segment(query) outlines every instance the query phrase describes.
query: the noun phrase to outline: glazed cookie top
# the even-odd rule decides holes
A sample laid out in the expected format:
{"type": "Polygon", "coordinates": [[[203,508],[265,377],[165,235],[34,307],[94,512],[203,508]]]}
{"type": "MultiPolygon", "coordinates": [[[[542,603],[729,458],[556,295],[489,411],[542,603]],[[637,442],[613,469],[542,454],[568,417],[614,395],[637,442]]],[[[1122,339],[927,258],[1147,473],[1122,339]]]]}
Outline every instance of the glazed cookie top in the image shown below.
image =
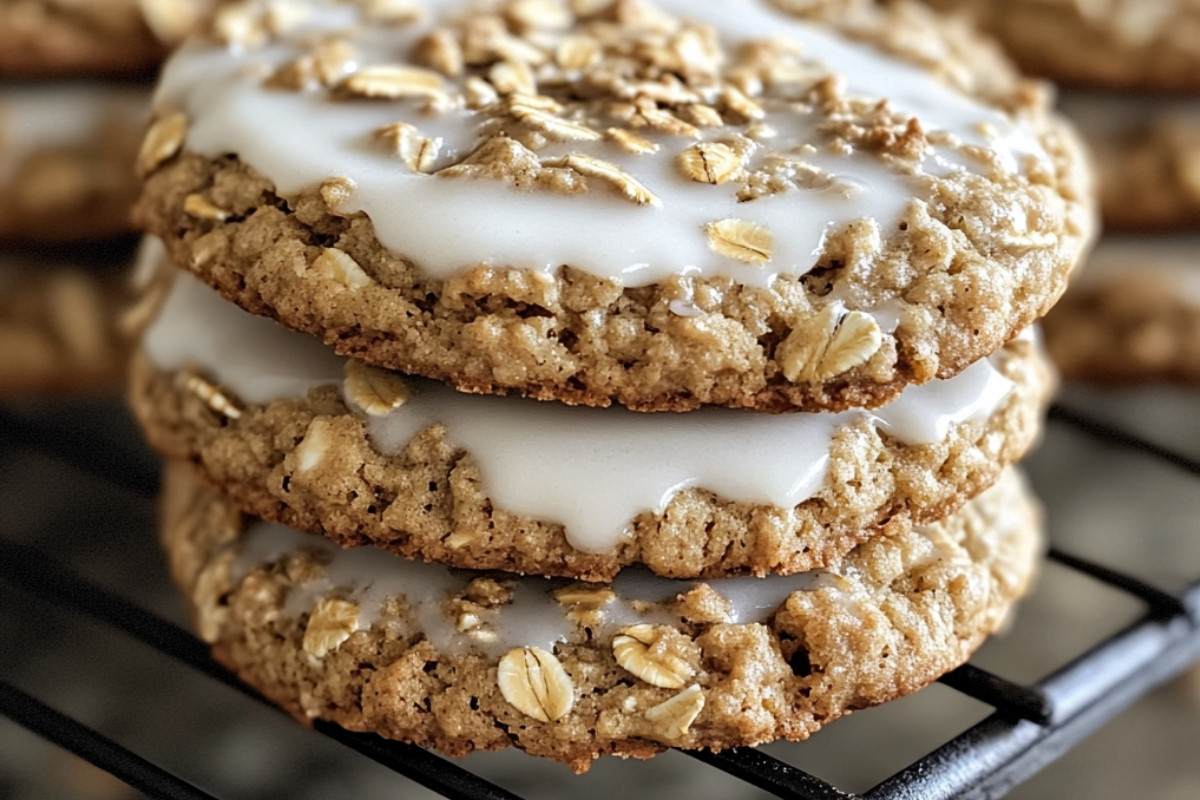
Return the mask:
{"type": "Polygon", "coordinates": [[[1105,0],[1085,3],[1080,0],[924,0],[943,10],[963,10],[978,18],[987,29],[996,34],[1023,67],[1059,81],[1109,87],[1200,91],[1200,0],[1105,0]]]}
{"type": "MultiPolygon", "coordinates": [[[[714,285],[772,294],[780,309],[760,304],[766,386],[738,397],[705,397],[691,386],[642,398],[616,387],[550,388],[494,371],[490,381],[439,373],[404,356],[363,345],[355,355],[382,365],[445,378],[473,391],[519,391],[602,406],[613,399],[645,409],[689,407],[707,402],[772,408],[877,405],[907,383],[948,376],[1003,344],[1056,296],[1088,233],[1072,146],[1050,123],[1042,96],[1015,81],[993,80],[986,103],[922,68],[752,0],[697,5],[679,0],[577,4],[521,1],[453,4],[313,3],[233,6],[217,16],[214,41],[190,45],[167,65],[157,99],[159,117],[143,150],[142,171],[151,173],[182,151],[216,160],[231,153],[288,199],[316,189],[335,215],[369,217],[373,236],[411,271],[414,284],[436,287],[487,270],[525,269],[536,287],[551,288],[567,269],[621,290],[672,285],[669,314],[688,320],[711,314],[714,285]],[[1026,276],[1017,302],[996,282],[997,297],[970,298],[971,310],[996,302],[998,321],[970,325],[956,343],[927,341],[936,322],[907,308],[926,301],[912,283],[929,270],[957,271],[958,248],[986,252],[987,268],[1026,276]],[[953,233],[933,243],[915,218],[967,201],[989,224],[953,233]],[[936,250],[940,264],[919,261],[936,250]]],[[[223,223],[237,215],[202,196],[190,201],[192,215],[223,223]]],[[[238,301],[301,328],[312,318],[244,297],[238,301]]],[[[357,279],[389,281],[350,258],[357,279]]]]}
{"type": "Polygon", "coordinates": [[[124,74],[144,72],[162,60],[167,48],[195,30],[211,4],[208,0],[0,0],[0,75],[54,77],[71,75],[124,74]]]}
{"type": "Polygon", "coordinates": [[[216,28],[233,41],[231,48],[193,47],[172,62],[163,77],[157,103],[183,110],[190,121],[184,146],[214,157],[231,151],[273,180],[280,192],[289,196],[336,176],[350,181],[339,209],[367,212],[382,243],[413,260],[430,277],[447,279],[480,262],[554,273],[563,263],[624,285],[643,286],[682,273],[768,287],[777,276],[798,277],[810,270],[828,232],[865,217],[891,228],[907,202],[933,179],[962,170],[1020,175],[1050,169],[1049,157],[1029,128],[958,93],[929,74],[768,11],[758,2],[739,0],[705,8],[705,26],[686,22],[695,4],[660,0],[658,6],[680,14],[630,12],[631,21],[577,25],[563,4],[508,3],[526,36],[477,29],[476,18],[414,13],[395,26],[361,27],[372,5],[321,4],[287,24],[255,28],[255,17],[216,28]],[[661,45],[640,64],[627,51],[661,45]],[[670,70],[683,73],[673,80],[647,78],[670,70]],[[269,77],[246,64],[275,66],[269,77]],[[486,52],[470,52],[473,37],[486,52]]]}
{"type": "MultiPolygon", "coordinates": [[[[480,470],[484,489],[495,504],[506,511],[563,523],[569,544],[585,553],[610,553],[626,539],[630,522],[646,509],[661,513],[675,495],[691,487],[706,489],[728,500],[787,509],[805,501],[820,489],[830,468],[834,435],[840,428],[865,420],[896,440],[912,446],[940,444],[955,425],[988,420],[1013,392],[1013,383],[999,370],[1007,351],[977,362],[955,378],[906,389],[895,401],[872,411],[814,412],[774,415],[711,407],[687,414],[644,415],[617,408],[601,409],[534,403],[522,398],[477,397],[458,393],[435,382],[377,370],[334,354],[315,340],[240,311],[197,282],[184,276],[175,281],[155,322],[148,329],[141,344],[152,364],[164,371],[189,370],[217,412],[237,419],[244,404],[260,405],[303,397],[318,386],[337,385],[348,407],[365,419],[372,444],[382,453],[400,453],[425,430],[441,425],[455,448],[470,453],[480,470]]],[[[301,471],[314,468],[327,454],[318,430],[298,452],[301,471]]]]}

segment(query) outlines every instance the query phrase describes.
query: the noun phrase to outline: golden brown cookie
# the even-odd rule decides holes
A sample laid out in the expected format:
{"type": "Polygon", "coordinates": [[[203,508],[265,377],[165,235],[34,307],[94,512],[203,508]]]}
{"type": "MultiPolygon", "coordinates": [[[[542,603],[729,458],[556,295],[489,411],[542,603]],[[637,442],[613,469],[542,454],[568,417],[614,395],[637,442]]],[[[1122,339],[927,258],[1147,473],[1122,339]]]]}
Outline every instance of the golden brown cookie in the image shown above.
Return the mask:
{"type": "Polygon", "coordinates": [[[1022,456],[1037,436],[1052,382],[1041,351],[1029,337],[1016,341],[952,379],[909,388],[895,401],[878,409],[772,415],[713,408],[682,414],[638,414],[621,408],[595,409],[512,398],[465,396],[433,382],[378,370],[335,355],[313,339],[236,308],[190,277],[180,275],[146,336],[132,371],[132,405],[153,445],[170,458],[193,461],[204,480],[230,494],[248,513],[325,534],[344,545],[374,544],[401,554],[460,566],[606,579],[628,564],[644,564],[659,574],[681,577],[749,572],[799,572],[824,565],[872,535],[897,533],[944,516],[992,483],[1004,468],[1022,456]]]}
{"type": "MultiPolygon", "coordinates": [[[[1001,65],[989,47],[979,59],[928,69],[929,38],[917,58],[898,11],[864,11],[847,34],[823,23],[801,21],[756,0],[715,4],[600,2],[577,14],[565,3],[461,2],[379,17],[379,6],[309,2],[306,13],[281,19],[257,6],[234,6],[206,44],[186,49],[166,69],[140,163],[147,178],[137,218],[165,240],[174,260],[244,307],[316,335],[344,354],[482,393],[516,393],[595,406],[617,402],[639,410],[685,410],[708,404],[778,411],[878,406],[909,385],[950,377],[1001,346],[1049,309],[1092,232],[1089,181],[1072,133],[1050,115],[1045,93],[1001,65]],[[372,23],[363,30],[344,29],[356,12],[372,23]]],[[[925,14],[928,35],[960,38],[962,27],[942,28],[925,14]]]]}
{"type": "Polygon", "coordinates": [[[1012,474],[949,519],[893,537],[869,541],[826,570],[787,578],[673,581],[623,573],[612,585],[575,583],[494,573],[469,573],[406,561],[372,548],[343,551],[322,539],[246,518],[222,497],[199,489],[187,465],[173,465],[167,473],[163,535],[175,578],[192,604],[198,630],[221,662],[303,722],[319,719],[456,754],[514,746],[585,771],[600,754],[647,757],[668,747],[719,749],[782,738],[803,739],[841,715],[914,692],[965,661],[985,637],[1000,627],[1029,580],[1039,551],[1038,514],[1018,477],[1012,474]]]}
{"type": "Polygon", "coordinates": [[[1082,2],[1078,0],[924,0],[939,9],[961,11],[977,19],[990,32],[997,36],[1023,68],[1064,83],[1111,88],[1200,91],[1200,3],[1196,0],[1105,0],[1101,2],[1082,2]]]}

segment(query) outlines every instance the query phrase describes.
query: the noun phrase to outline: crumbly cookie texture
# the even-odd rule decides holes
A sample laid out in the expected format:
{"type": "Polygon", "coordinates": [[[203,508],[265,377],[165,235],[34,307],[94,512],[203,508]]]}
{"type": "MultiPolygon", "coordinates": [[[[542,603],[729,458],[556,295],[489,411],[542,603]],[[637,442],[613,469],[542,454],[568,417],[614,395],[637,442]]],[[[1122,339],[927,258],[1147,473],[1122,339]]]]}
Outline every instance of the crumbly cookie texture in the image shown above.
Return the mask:
{"type": "Polygon", "coordinates": [[[35,263],[0,263],[0,396],[14,396],[32,392],[73,391],[120,387],[129,356],[129,339],[120,332],[116,321],[129,296],[119,271],[108,269],[101,271],[63,265],[51,265],[43,261],[35,263]]]}
{"type": "MultiPolygon", "coordinates": [[[[802,740],[836,717],[915,691],[965,661],[986,635],[998,629],[1030,579],[1039,549],[1038,516],[1018,477],[1010,476],[957,514],[935,525],[864,544],[757,621],[733,621],[721,584],[679,582],[679,594],[662,602],[631,604],[618,584],[566,584],[499,574],[458,575],[437,595],[363,594],[354,576],[328,564],[341,557],[319,547],[287,550],[274,543],[255,549],[253,525],[220,496],[200,491],[186,465],[168,468],[163,535],[175,578],[191,601],[198,629],[220,661],[302,721],[322,719],[457,755],[512,746],[586,770],[602,754],[644,758],[670,747],[719,749],[785,738],[802,740]],[[555,644],[526,642],[524,628],[504,628],[506,610],[540,588],[544,610],[566,627],[555,644]],[[617,619],[618,609],[631,609],[638,619],[617,619]],[[445,630],[458,631],[435,647],[445,630]]],[[[396,569],[444,570],[439,566],[406,564],[396,569]]]]}
{"type": "Polygon", "coordinates": [[[1011,56],[1029,71],[1066,83],[1103,87],[1184,90],[1200,90],[1200,3],[1194,0],[1106,0],[1102,2],[1081,2],[1077,0],[924,0],[942,10],[960,10],[976,18],[1003,42],[1011,56]]]}
{"type": "Polygon", "coordinates": [[[136,88],[63,83],[52,86],[21,86],[0,91],[0,240],[49,242],[103,237],[132,231],[130,210],[138,194],[138,182],[131,166],[138,151],[149,102],[136,88]],[[73,126],[69,134],[62,126],[73,126]]]}
{"type": "Polygon", "coordinates": [[[1020,458],[1036,438],[1053,382],[1042,354],[1029,340],[1011,342],[999,358],[999,370],[1015,387],[990,418],[953,425],[942,442],[912,446],[888,434],[866,416],[848,420],[832,434],[826,478],[814,495],[793,508],[730,501],[700,487],[675,494],[661,513],[641,512],[612,551],[591,554],[572,546],[563,525],[508,512],[489,497],[472,454],[455,446],[444,425],[420,431],[403,449],[386,455],[371,442],[367,419],[405,402],[404,377],[350,363],[344,387],[322,386],[303,397],[250,406],[194,368],[162,373],[139,353],[132,367],[131,403],[152,444],[168,457],[192,462],[203,480],[229,494],[247,513],[323,534],[345,546],[371,544],[400,554],[465,567],[608,580],[623,566],[641,564],[660,574],[677,577],[746,573],[795,573],[826,565],[869,537],[899,533],[952,512],[995,480],[1005,466],[1020,458]]]}
{"type": "Polygon", "coordinates": [[[71,75],[123,75],[148,73],[165,56],[168,46],[180,40],[198,25],[207,4],[204,0],[0,0],[0,75],[28,77],[57,77],[71,75]]]}
{"type": "Polygon", "coordinates": [[[1174,255],[1149,245],[1140,251],[1135,238],[1125,239],[1125,246],[1103,265],[1108,268],[1073,287],[1045,321],[1046,347],[1066,379],[1101,384],[1127,384],[1169,382],[1200,385],[1200,237],[1177,237],[1174,255]]]}
{"type": "MultiPolygon", "coordinates": [[[[342,209],[349,185],[337,176],[291,196],[235,155],[209,158],[187,149],[188,114],[162,107],[147,136],[140,167],[146,179],[137,219],[165,241],[174,259],[247,309],[319,336],[340,352],[378,365],[439,379],[467,392],[509,392],[594,406],[617,402],[639,410],[687,410],[707,403],[772,411],[879,406],[907,385],[950,376],[997,348],[1045,312],[1058,296],[1092,229],[1086,170],[1073,135],[1048,115],[1044,93],[1003,66],[984,70],[965,62],[953,79],[965,90],[1022,118],[1048,159],[1020,174],[996,168],[926,179],[927,199],[912,198],[895,223],[862,218],[826,235],[810,272],[760,288],[731,278],[682,275],[634,288],[565,264],[552,274],[478,264],[449,279],[433,278],[403,252],[382,246],[371,218],[342,209]]],[[[817,186],[842,191],[829,175],[770,149],[771,129],[759,123],[764,113],[797,101],[821,116],[830,147],[869,154],[891,169],[908,170],[931,143],[920,124],[847,98],[839,81],[800,72],[786,50],[766,43],[730,54],[702,34],[687,40],[696,69],[667,70],[665,42],[678,22],[637,2],[602,3],[577,18],[564,3],[534,4],[513,1],[423,38],[408,64],[363,64],[348,75],[354,41],[323,40],[304,56],[263,70],[262,81],[280,92],[327,92],[332,98],[426,101],[431,115],[462,107],[491,120],[483,143],[445,164],[441,138],[403,122],[362,133],[395,154],[398,169],[437,172],[429,180],[510,183],[516,191],[569,195],[603,192],[652,213],[661,202],[654,187],[602,158],[571,151],[596,140],[651,160],[666,141],[695,141],[677,160],[678,174],[745,199],[817,186]]],[[[769,263],[779,233],[731,215],[677,235],[704,237],[709,248],[742,270],[769,263]]],[[[931,35],[951,35],[912,7],[855,14],[852,35],[924,62],[932,47],[901,32],[899,22],[920,17],[931,35]]],[[[270,19],[251,16],[216,31],[250,47],[271,37],[270,19]]],[[[996,155],[966,147],[963,156],[987,162],[996,155]]],[[[1001,64],[986,47],[985,67],[1001,64]]]]}

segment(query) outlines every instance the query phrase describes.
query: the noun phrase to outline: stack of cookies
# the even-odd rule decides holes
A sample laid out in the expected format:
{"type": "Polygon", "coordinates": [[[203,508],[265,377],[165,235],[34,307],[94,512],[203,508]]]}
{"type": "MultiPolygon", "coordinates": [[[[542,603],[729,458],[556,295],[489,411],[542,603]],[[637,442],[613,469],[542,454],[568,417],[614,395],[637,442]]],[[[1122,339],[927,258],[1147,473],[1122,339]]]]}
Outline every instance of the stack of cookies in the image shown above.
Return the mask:
{"type": "Polygon", "coordinates": [[[600,755],[648,756],[669,746],[719,748],[806,737],[836,717],[916,690],[962,662],[1002,622],[1029,581],[1039,549],[1037,510],[1011,466],[1035,441],[1052,381],[1031,326],[1057,299],[1092,232],[1087,174],[1072,134],[1048,114],[1046,96],[965,31],[911,5],[805,21],[757,0],[696,4],[680,0],[496,0],[307,2],[231,4],[166,66],[139,162],[146,178],[136,217],[159,242],[146,278],[146,307],[155,309],[132,367],[132,404],[152,444],[169,458],[162,530],[174,572],[216,657],[300,719],[325,719],[455,754],[513,746],[585,769],[600,755]]]}
{"type": "Polygon", "coordinates": [[[1063,110],[1078,124],[1094,153],[1104,221],[1108,231],[1079,283],[1047,323],[1047,344],[1067,378],[1104,383],[1176,381],[1194,385],[1200,383],[1200,232],[1200,3],[1193,0],[1121,0],[1092,4],[1060,0],[938,0],[937,5],[965,9],[1001,37],[1013,56],[1028,70],[1063,83],[1063,110]]]}
{"type": "Polygon", "coordinates": [[[148,110],[149,87],[143,80],[163,58],[167,42],[181,36],[196,19],[183,0],[116,0],[102,4],[52,0],[6,0],[0,3],[0,395],[119,384],[128,355],[113,322],[123,298],[120,268],[127,266],[133,242],[118,237],[132,233],[129,211],[139,186],[130,166],[137,151],[148,110]]]}

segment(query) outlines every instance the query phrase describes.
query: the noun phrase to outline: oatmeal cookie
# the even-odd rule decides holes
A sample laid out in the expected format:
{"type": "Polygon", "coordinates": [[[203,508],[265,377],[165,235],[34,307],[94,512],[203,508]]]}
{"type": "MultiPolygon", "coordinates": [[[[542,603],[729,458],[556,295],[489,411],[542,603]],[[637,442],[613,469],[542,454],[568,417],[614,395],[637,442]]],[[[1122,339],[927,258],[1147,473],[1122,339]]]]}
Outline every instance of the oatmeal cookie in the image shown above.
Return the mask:
{"type": "Polygon", "coordinates": [[[311,1],[308,13],[280,20],[262,3],[232,7],[210,40],[187,47],[166,68],[139,164],[146,179],[138,220],[165,240],[174,260],[244,307],[320,337],[345,356],[450,383],[460,390],[648,410],[688,410],[707,404],[781,411],[878,407],[909,385],[952,376],[1004,344],[1049,309],[1093,231],[1088,176],[1073,133],[1049,114],[1048,94],[990,57],[927,69],[936,47],[884,25],[897,11],[862,11],[849,32],[784,14],[760,0],[703,4],[614,0],[577,13],[566,2],[461,1],[379,19],[379,6],[311,1]]]}
{"type": "Polygon", "coordinates": [[[602,754],[646,758],[669,747],[721,749],[784,738],[801,739],[846,713],[914,692],[965,661],[986,636],[999,628],[1028,584],[1039,551],[1038,514],[1018,477],[1012,474],[946,521],[862,545],[826,570],[796,576],[688,582],[623,572],[612,584],[584,584],[496,573],[469,573],[409,562],[373,548],[341,550],[323,539],[245,518],[223,497],[199,489],[187,465],[173,465],[167,473],[163,535],[175,578],[191,602],[198,630],[221,662],[303,722],[321,719],[458,755],[513,746],[584,771],[602,754]]]}
{"type": "Polygon", "coordinates": [[[1011,56],[1025,69],[1064,83],[1109,88],[1200,91],[1200,0],[1105,0],[1101,2],[1082,2],[1078,0],[924,0],[941,10],[960,10],[972,16],[1002,41],[1011,56]]]}
{"type": "Polygon", "coordinates": [[[1046,321],[1046,340],[1051,355],[1067,379],[1104,384],[1125,384],[1151,382],[1173,382],[1200,385],[1200,236],[1148,237],[1129,236],[1106,239],[1097,250],[1080,279],[1046,321]]]}
{"type": "Polygon", "coordinates": [[[407,377],[336,356],[314,339],[240,310],[190,277],[180,275],[146,337],[132,371],[132,404],[153,445],[169,457],[193,462],[204,480],[230,494],[248,513],[323,534],[345,545],[372,544],[408,556],[468,567],[605,579],[632,563],[672,577],[802,571],[827,564],[870,536],[899,533],[948,514],[994,481],[1003,468],[1022,456],[1037,436],[1052,384],[1044,359],[1031,339],[1018,340],[954,378],[913,388],[880,409],[769,415],[716,407],[683,414],[639,414],[620,408],[598,409],[509,398],[462,395],[431,381],[407,377]]]}
{"type": "Polygon", "coordinates": [[[60,82],[51,84],[34,83],[0,87],[0,240],[57,241],[107,236],[131,231],[130,211],[139,189],[132,167],[150,105],[149,91],[143,87],[81,82],[60,82]]]}

